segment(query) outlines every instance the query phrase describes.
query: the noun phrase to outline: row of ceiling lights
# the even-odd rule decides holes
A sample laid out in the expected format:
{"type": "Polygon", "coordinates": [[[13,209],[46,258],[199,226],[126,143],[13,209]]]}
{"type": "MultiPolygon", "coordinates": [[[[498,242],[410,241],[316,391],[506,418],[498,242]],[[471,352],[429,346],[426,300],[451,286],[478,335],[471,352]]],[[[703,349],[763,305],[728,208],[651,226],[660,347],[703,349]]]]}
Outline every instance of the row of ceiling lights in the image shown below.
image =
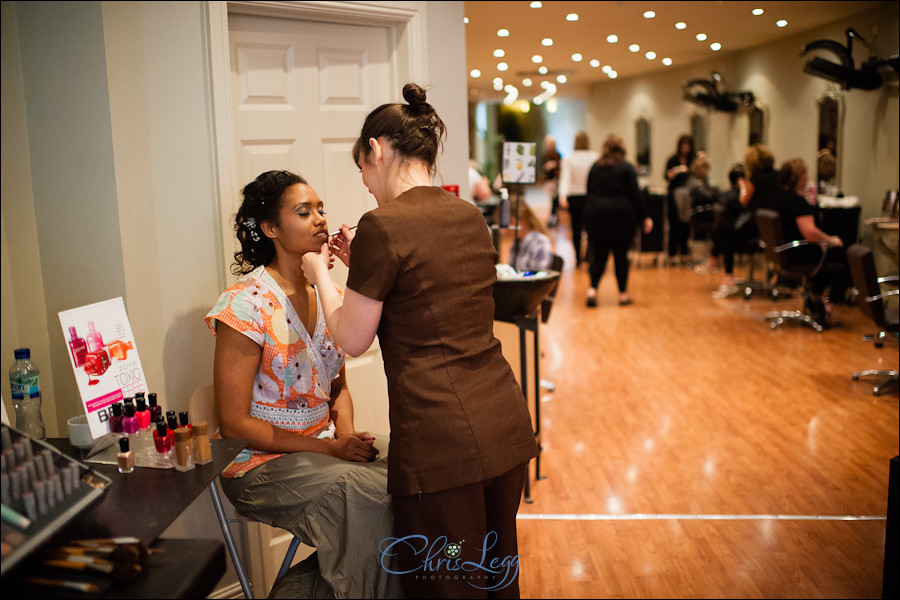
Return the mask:
{"type": "MultiPolygon", "coordinates": [[[[496,91],[506,91],[508,95],[504,101],[507,105],[514,103],[518,95],[518,90],[511,84],[504,85],[502,77],[494,77],[493,86],[496,91]]],[[[535,98],[535,103],[540,104],[554,94],[557,88],[554,84],[547,82],[542,82],[545,92],[535,98]]],[[[609,65],[603,65],[601,69],[611,79],[617,78],[617,72],[609,65]]],[[[617,35],[611,34],[606,37],[608,43],[616,43],[620,40],[617,35]]],[[[505,50],[497,48],[493,53],[495,58],[504,58],[505,50]]],[[[721,50],[722,46],[720,42],[714,42],[710,44],[710,50],[717,51],[721,50]]],[[[575,62],[580,62],[584,59],[582,53],[575,53],[570,57],[575,62]]],[[[508,65],[504,61],[497,64],[497,70],[502,72],[508,70],[508,65]]],[[[580,18],[577,13],[571,13],[566,16],[566,21],[576,21],[580,18]]],[[[543,57],[536,53],[532,58],[532,63],[539,64],[543,62],[543,57]]],[[[501,29],[497,31],[497,37],[508,37],[510,32],[506,29],[501,29]]],[[[655,60],[657,56],[656,52],[647,51],[644,56],[649,60],[655,60]]],[[[472,69],[469,74],[473,78],[479,78],[482,74],[479,69],[472,69]]],[[[542,45],[546,47],[552,46],[554,42],[551,38],[543,38],[542,45]]],[[[655,11],[644,11],[644,18],[651,19],[656,17],[655,11]]],[[[664,66],[671,66],[673,62],[671,58],[665,57],[660,60],[664,66]]],[[[567,79],[565,73],[557,76],[556,81],[561,84],[566,83],[567,79]]],[[[633,53],[639,52],[641,47],[637,44],[631,44],[628,49],[633,53]]],[[[764,14],[764,9],[756,8],[751,11],[751,15],[758,16],[764,14]]],[[[687,24],[680,21],[674,24],[676,29],[682,30],[687,28],[687,24]]],[[[526,78],[522,80],[523,87],[530,87],[534,84],[530,78],[526,78]]],[[[699,33],[695,36],[698,41],[706,41],[708,36],[704,33],[699,33]]],[[[600,67],[600,60],[591,58],[590,66],[596,68],[600,67]]],[[[542,75],[549,73],[548,67],[542,65],[537,71],[542,75]]],[[[775,22],[777,27],[784,27],[788,24],[786,20],[781,19],[775,22]]],[[[542,2],[535,1],[530,4],[531,8],[542,8],[542,2]]]]}

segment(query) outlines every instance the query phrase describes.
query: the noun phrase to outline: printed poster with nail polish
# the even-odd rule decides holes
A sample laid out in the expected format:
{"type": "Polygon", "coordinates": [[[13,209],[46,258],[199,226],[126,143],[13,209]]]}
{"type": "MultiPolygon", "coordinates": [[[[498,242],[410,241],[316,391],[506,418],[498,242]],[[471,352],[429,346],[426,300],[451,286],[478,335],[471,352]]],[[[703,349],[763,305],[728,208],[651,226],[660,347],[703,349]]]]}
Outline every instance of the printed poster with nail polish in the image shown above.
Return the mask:
{"type": "Polygon", "coordinates": [[[96,439],[109,432],[109,418],[111,414],[111,406],[139,392],[149,392],[122,297],[57,313],[68,348],[70,359],[92,435],[96,439]]]}
{"type": "Polygon", "coordinates": [[[503,142],[502,182],[506,183],[513,183],[534,184],[536,180],[537,169],[536,142],[503,142]]]}

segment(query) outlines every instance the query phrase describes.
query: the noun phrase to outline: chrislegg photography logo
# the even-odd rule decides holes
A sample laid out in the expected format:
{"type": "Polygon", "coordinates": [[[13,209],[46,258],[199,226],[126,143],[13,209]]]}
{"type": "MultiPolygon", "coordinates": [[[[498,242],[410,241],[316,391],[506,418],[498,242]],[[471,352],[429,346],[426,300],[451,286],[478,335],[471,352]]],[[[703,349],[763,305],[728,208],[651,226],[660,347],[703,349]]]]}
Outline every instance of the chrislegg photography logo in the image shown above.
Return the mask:
{"type": "Polygon", "coordinates": [[[435,581],[442,580],[461,580],[478,589],[490,591],[503,589],[515,581],[519,570],[519,555],[490,558],[490,550],[497,544],[498,536],[495,532],[488,532],[479,547],[473,549],[465,540],[451,541],[445,536],[441,536],[432,541],[422,535],[412,535],[401,538],[387,538],[380,543],[382,569],[390,573],[400,575],[413,575],[435,581]],[[402,571],[391,565],[393,559],[401,553],[407,555],[411,552],[418,560],[413,567],[402,571]]]}

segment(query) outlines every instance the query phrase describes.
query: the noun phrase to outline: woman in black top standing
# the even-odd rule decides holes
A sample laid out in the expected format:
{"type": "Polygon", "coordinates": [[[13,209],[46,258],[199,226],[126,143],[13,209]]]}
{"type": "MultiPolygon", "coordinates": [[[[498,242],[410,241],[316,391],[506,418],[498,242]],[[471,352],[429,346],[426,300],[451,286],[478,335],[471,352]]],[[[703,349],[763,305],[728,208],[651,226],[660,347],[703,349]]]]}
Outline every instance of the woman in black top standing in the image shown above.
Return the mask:
{"type": "Polygon", "coordinates": [[[593,250],[589,268],[590,282],[587,298],[587,307],[597,306],[597,288],[604,272],[609,253],[613,253],[619,293],[618,300],[620,305],[631,304],[631,298],[627,290],[628,272],[629,266],[627,252],[634,237],[637,225],[641,222],[644,233],[650,233],[653,226],[652,218],[646,217],[646,209],[643,197],[638,186],[636,170],[625,158],[625,151],[622,139],[614,134],[608,137],[604,143],[601,157],[590,171],[587,184],[587,199],[584,218],[590,246],[593,250]]]}
{"type": "Polygon", "coordinates": [[[667,160],[665,176],[668,182],[667,205],[667,218],[669,226],[668,249],[668,259],[670,265],[675,264],[677,255],[681,254],[683,264],[690,252],[689,245],[690,223],[683,222],[679,217],[679,213],[675,198],[675,190],[680,187],[686,187],[690,174],[690,167],[696,156],[693,138],[689,135],[685,134],[679,137],[675,154],[667,160]]]}

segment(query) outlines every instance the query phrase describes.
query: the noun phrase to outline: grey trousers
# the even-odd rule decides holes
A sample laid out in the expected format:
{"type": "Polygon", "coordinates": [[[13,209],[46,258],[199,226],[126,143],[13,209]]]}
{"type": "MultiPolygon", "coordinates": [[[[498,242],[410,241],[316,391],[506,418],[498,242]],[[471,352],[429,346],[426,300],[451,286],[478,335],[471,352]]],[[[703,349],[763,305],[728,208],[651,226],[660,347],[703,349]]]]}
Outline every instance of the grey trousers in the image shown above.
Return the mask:
{"type": "Polygon", "coordinates": [[[306,452],[290,453],[259,466],[239,478],[221,479],[223,490],[240,515],[290,532],[306,544],[316,549],[321,575],[331,587],[336,598],[399,598],[402,593],[397,577],[382,567],[381,541],[391,537],[393,524],[391,498],[387,493],[387,437],[376,436],[375,446],[380,450],[378,459],[370,463],[351,462],[318,453],[306,452]]]}

